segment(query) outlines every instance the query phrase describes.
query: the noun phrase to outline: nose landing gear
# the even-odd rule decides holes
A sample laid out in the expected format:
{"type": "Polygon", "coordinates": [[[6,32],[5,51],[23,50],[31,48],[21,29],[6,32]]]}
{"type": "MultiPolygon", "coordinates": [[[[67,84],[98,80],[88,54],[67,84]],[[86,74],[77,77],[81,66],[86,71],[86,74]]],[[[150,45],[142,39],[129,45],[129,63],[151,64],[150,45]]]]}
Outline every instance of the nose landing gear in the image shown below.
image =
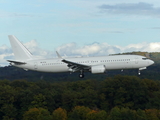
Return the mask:
{"type": "Polygon", "coordinates": [[[141,74],[140,71],[146,69],[146,67],[141,67],[143,68],[139,68],[138,73],[139,76],[141,74]]]}

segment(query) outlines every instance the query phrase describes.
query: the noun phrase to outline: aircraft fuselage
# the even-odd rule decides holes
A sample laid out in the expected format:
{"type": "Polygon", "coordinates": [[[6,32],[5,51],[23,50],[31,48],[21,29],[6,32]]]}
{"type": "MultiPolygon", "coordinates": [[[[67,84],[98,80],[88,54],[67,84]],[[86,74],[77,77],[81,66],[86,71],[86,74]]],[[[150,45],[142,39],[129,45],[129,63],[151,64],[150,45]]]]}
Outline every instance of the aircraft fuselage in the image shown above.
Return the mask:
{"type": "MultiPolygon", "coordinates": [[[[154,63],[152,60],[148,59],[145,57],[137,55],[116,55],[112,56],[94,57],[86,57],[70,58],[66,58],[66,60],[72,61],[72,62],[81,64],[89,66],[95,66],[104,65],[106,71],[107,70],[125,69],[133,69],[144,68],[148,66],[149,66],[154,63]]],[[[24,61],[27,63],[25,64],[19,64],[13,63],[11,64],[17,67],[23,68],[27,70],[32,70],[44,72],[71,72],[71,70],[68,66],[68,64],[64,63],[61,58],[56,58],[52,59],[39,59],[24,61]]]]}

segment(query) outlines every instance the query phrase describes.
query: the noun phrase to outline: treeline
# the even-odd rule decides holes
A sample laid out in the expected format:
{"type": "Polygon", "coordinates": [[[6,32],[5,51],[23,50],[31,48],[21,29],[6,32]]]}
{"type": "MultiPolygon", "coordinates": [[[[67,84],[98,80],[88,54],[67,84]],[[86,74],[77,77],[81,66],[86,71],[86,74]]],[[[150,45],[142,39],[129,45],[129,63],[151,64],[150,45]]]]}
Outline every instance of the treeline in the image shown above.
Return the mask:
{"type": "Polygon", "coordinates": [[[71,82],[59,82],[53,83],[44,81],[30,82],[23,80],[13,80],[15,81],[1,80],[0,83],[0,119],[3,120],[100,120],[136,120],[160,120],[160,82],[152,80],[147,79],[143,79],[133,76],[123,76],[119,75],[112,78],[107,78],[101,81],[97,80],[90,80],[71,82]]]}
{"type": "Polygon", "coordinates": [[[79,72],[70,74],[69,72],[65,73],[48,73],[33,71],[26,71],[20,68],[15,67],[11,66],[7,66],[7,67],[0,68],[0,80],[2,80],[6,79],[11,81],[19,79],[21,79],[32,82],[36,82],[40,80],[43,80],[49,82],[57,82],[62,81],[60,82],[73,81],[71,82],[75,81],[91,79],[99,80],[99,81],[103,80],[107,77],[114,77],[114,76],[119,74],[122,75],[137,76],[141,78],[142,79],[146,78],[155,80],[159,80],[160,76],[160,64],[156,64],[151,66],[150,66],[145,70],[143,70],[142,69],[140,77],[138,74],[138,69],[128,70],[123,70],[123,72],[120,71],[122,70],[118,70],[106,71],[106,73],[102,74],[92,74],[89,72],[85,72],[85,76],[82,80],[82,78],[79,78],[79,72]]]}
{"type": "Polygon", "coordinates": [[[112,108],[111,111],[107,113],[106,111],[102,110],[95,109],[91,109],[87,107],[81,106],[76,106],[71,112],[67,113],[66,109],[58,108],[55,110],[50,114],[48,110],[43,108],[32,108],[25,112],[23,116],[23,120],[159,120],[160,118],[160,110],[154,109],[148,109],[142,110],[140,109],[136,110],[132,110],[128,108],[120,107],[122,108],[116,107],[112,108]]]}

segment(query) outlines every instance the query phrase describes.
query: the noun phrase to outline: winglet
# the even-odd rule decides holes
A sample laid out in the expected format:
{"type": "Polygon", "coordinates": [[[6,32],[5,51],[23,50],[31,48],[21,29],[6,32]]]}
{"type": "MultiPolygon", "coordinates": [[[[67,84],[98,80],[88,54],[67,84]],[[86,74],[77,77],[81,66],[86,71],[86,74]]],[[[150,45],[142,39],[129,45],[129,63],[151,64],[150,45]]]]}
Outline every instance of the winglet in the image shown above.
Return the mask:
{"type": "Polygon", "coordinates": [[[60,57],[62,60],[62,58],[58,52],[56,50],[56,53],[59,59],[60,57]]]}

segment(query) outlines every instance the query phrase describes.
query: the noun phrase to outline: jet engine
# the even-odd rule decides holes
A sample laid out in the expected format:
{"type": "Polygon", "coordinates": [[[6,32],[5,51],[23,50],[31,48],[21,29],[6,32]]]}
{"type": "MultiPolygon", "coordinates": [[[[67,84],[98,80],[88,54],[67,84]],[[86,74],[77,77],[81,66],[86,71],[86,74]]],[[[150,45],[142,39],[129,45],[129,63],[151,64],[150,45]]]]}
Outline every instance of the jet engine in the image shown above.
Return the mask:
{"type": "Polygon", "coordinates": [[[99,65],[95,66],[92,66],[91,69],[91,73],[95,74],[98,73],[104,73],[105,71],[105,66],[103,65],[99,65]]]}

